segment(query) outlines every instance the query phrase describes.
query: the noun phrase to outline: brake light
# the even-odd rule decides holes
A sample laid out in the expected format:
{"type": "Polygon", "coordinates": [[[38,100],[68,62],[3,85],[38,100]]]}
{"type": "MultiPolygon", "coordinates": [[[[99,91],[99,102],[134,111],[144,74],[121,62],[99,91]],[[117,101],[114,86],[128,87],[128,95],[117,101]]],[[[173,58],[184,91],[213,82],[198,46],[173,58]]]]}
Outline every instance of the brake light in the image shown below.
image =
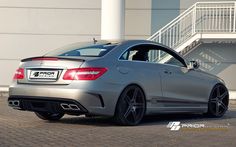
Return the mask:
{"type": "Polygon", "coordinates": [[[22,68],[18,68],[16,71],[13,79],[15,80],[20,79],[24,79],[24,69],[22,68]]]}
{"type": "Polygon", "coordinates": [[[87,67],[89,68],[82,68],[68,69],[64,75],[63,78],[65,80],[95,80],[102,76],[107,70],[107,68],[95,67],[97,68],[91,67],[87,67]]]}

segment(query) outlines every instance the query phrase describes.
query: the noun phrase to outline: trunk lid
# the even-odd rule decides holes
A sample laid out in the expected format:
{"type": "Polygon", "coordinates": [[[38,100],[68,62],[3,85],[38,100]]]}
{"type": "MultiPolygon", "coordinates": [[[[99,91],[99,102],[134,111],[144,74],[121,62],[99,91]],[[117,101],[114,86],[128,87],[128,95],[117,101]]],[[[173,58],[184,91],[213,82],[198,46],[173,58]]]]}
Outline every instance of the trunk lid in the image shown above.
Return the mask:
{"type": "Polygon", "coordinates": [[[17,82],[21,84],[28,84],[47,85],[51,85],[49,84],[56,85],[66,85],[70,84],[73,80],[63,80],[63,76],[67,69],[78,68],[82,65],[85,60],[83,59],[74,58],[56,57],[31,57],[33,58],[22,59],[20,67],[24,69],[24,78],[22,79],[18,79],[17,82]]]}

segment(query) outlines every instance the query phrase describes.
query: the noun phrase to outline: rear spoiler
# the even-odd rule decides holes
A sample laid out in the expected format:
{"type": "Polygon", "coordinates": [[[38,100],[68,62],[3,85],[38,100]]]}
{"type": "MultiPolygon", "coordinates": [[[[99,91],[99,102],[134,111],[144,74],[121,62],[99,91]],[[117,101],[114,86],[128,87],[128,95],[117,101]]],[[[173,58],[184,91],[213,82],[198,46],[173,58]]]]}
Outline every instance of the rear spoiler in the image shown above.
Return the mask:
{"type": "Polygon", "coordinates": [[[38,60],[46,60],[50,61],[65,60],[80,61],[84,62],[86,60],[82,59],[76,58],[71,58],[56,56],[57,57],[53,56],[35,56],[37,57],[33,57],[22,59],[21,62],[24,62],[38,60]]]}

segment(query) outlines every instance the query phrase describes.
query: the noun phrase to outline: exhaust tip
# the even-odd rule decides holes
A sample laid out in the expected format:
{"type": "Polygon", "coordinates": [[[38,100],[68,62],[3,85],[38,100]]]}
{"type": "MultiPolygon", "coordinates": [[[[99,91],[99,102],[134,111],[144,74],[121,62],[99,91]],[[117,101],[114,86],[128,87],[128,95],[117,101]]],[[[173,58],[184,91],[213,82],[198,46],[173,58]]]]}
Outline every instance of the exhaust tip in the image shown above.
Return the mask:
{"type": "Polygon", "coordinates": [[[20,102],[19,101],[15,101],[14,100],[13,105],[19,107],[20,102]]]}
{"type": "Polygon", "coordinates": [[[73,110],[80,110],[80,109],[77,105],[73,104],[69,104],[70,108],[73,110]]]}
{"type": "Polygon", "coordinates": [[[13,105],[13,102],[12,101],[8,101],[8,105],[11,106],[13,105]]]}
{"type": "Polygon", "coordinates": [[[15,109],[21,109],[20,106],[20,101],[18,100],[9,100],[8,103],[9,106],[14,108],[15,109]]]}
{"type": "Polygon", "coordinates": [[[74,104],[61,103],[60,106],[61,106],[63,110],[68,110],[77,111],[81,109],[76,105],[74,104]]]}
{"type": "Polygon", "coordinates": [[[68,110],[70,109],[69,105],[65,103],[61,103],[60,106],[63,108],[61,109],[68,110]]]}

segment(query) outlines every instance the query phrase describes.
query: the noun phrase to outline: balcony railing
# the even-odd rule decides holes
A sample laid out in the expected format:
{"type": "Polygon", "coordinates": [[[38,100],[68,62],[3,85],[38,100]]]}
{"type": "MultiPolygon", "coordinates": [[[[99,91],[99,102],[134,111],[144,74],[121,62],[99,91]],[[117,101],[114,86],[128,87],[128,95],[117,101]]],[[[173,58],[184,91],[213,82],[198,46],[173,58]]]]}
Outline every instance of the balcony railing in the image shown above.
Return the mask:
{"type": "MultiPolygon", "coordinates": [[[[165,45],[175,49],[179,47],[193,36],[197,34],[210,33],[235,33],[236,27],[236,2],[197,2],[192,6],[188,9],[182,13],[176,18],[169,23],[154,34],[148,39],[165,45]]],[[[165,54],[160,52],[156,53],[152,52],[151,55],[151,60],[158,61],[165,57],[165,54]]]]}

